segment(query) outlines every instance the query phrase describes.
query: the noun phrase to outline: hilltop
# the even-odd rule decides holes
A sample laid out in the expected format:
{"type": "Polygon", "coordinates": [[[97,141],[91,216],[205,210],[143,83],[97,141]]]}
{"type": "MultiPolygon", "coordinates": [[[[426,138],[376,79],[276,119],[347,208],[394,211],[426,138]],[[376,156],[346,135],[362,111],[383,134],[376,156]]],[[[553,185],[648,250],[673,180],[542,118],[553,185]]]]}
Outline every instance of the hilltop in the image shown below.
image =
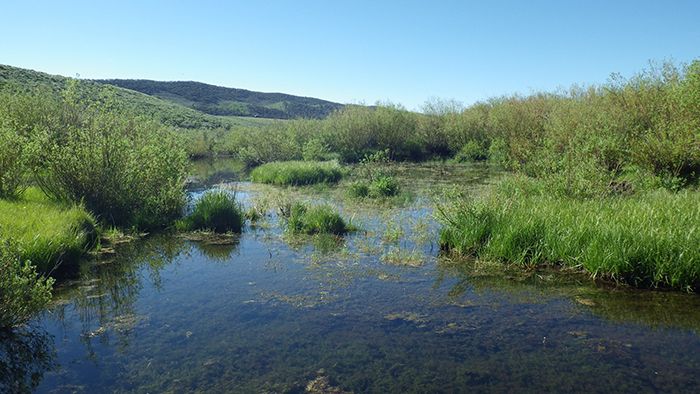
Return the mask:
{"type": "Polygon", "coordinates": [[[146,80],[110,79],[96,81],[136,91],[212,115],[223,116],[241,116],[282,119],[307,118],[325,118],[332,112],[344,106],[340,104],[315,98],[297,96],[279,93],[264,93],[240,89],[217,86],[198,82],[184,81],[166,82],[146,80]]]}

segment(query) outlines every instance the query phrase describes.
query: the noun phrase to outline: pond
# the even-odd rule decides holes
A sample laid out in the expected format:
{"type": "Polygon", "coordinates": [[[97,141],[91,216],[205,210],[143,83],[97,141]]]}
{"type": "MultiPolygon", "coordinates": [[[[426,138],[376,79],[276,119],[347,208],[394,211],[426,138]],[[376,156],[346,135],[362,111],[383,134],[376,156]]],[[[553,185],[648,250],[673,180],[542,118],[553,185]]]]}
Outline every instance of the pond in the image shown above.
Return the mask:
{"type": "Polygon", "coordinates": [[[49,393],[148,392],[379,392],[558,391],[615,392],[700,391],[700,299],[695,295],[672,292],[643,291],[597,283],[579,274],[550,271],[522,271],[480,261],[453,261],[439,256],[438,224],[433,217],[436,201],[461,188],[477,190],[493,182],[499,174],[485,166],[433,164],[396,166],[395,170],[407,195],[384,203],[358,202],[345,197],[342,188],[316,187],[285,189],[247,183],[242,167],[234,162],[199,163],[190,184],[192,200],[211,187],[233,188],[245,206],[263,207],[269,214],[238,237],[194,241],[168,234],[156,235],[118,247],[116,253],[84,263],[79,278],[58,288],[56,302],[32,324],[31,330],[3,340],[0,354],[8,367],[1,383],[20,382],[23,389],[49,393]],[[341,239],[322,237],[292,238],[284,234],[273,206],[281,200],[325,201],[337,206],[360,230],[341,239]]]}

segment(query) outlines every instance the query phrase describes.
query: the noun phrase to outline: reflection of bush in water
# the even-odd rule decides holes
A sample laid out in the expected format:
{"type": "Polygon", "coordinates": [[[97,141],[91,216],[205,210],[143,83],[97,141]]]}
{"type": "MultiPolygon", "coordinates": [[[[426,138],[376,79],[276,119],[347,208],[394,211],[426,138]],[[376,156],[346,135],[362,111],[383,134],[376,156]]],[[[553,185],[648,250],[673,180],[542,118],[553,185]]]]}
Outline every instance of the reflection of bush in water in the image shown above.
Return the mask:
{"type": "Polygon", "coordinates": [[[237,236],[229,236],[224,239],[202,240],[203,241],[193,243],[196,247],[204,256],[212,260],[219,261],[228,261],[240,243],[240,238],[237,236]]]}
{"type": "Polygon", "coordinates": [[[30,392],[38,386],[42,380],[44,373],[58,367],[55,360],[56,354],[53,339],[45,331],[37,329],[23,329],[14,331],[0,330],[0,392],[7,393],[17,393],[30,392]]]}
{"type": "MultiPolygon", "coordinates": [[[[164,234],[121,245],[113,258],[95,261],[91,264],[82,264],[80,273],[81,281],[72,286],[57,289],[55,298],[71,301],[85,327],[96,322],[107,322],[113,317],[134,313],[134,305],[145,280],[150,280],[157,289],[161,287],[160,271],[172,262],[181,253],[185,250],[186,244],[184,240],[164,234]]],[[[70,306],[62,302],[54,311],[53,316],[59,320],[63,319],[64,314],[62,309],[70,306]]]]}

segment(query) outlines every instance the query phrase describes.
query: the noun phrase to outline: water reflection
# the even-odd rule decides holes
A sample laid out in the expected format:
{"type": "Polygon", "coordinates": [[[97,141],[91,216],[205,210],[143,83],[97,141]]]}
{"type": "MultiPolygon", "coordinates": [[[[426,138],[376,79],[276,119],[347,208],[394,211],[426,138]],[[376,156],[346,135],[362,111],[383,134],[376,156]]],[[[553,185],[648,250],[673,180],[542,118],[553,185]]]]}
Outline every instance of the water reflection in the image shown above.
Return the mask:
{"type": "MultiPolygon", "coordinates": [[[[378,207],[337,200],[345,215],[356,217],[363,230],[341,237],[318,236],[294,238],[285,235],[275,215],[266,216],[262,226],[250,227],[240,236],[152,237],[124,246],[115,256],[83,266],[80,281],[61,287],[57,304],[41,322],[59,339],[58,359],[64,368],[60,373],[48,373],[38,391],[66,390],[103,391],[204,391],[271,392],[302,391],[315,376],[347,391],[370,392],[490,390],[611,391],[675,390],[700,388],[697,328],[700,322],[697,296],[620,290],[592,283],[587,277],[559,272],[509,270],[499,263],[452,261],[439,257],[430,244],[438,234],[426,198],[418,198],[408,206],[378,207]],[[398,249],[419,252],[426,262],[418,265],[395,264],[382,258],[386,253],[398,249]]],[[[293,190],[309,199],[319,198],[315,190],[293,190]]],[[[257,190],[243,190],[244,203],[257,190]]],[[[480,170],[471,175],[480,182],[484,179],[480,170]]],[[[329,190],[324,198],[332,198],[337,191],[329,190]]]]}
{"type": "Polygon", "coordinates": [[[215,159],[205,159],[192,162],[191,171],[191,175],[189,179],[190,188],[206,188],[224,182],[229,182],[244,179],[246,175],[246,168],[243,162],[230,158],[217,158],[215,159]]]}
{"type": "Polygon", "coordinates": [[[56,368],[56,352],[53,338],[43,329],[36,327],[26,327],[21,329],[11,330],[0,330],[0,392],[7,393],[19,393],[30,392],[39,386],[45,373],[56,368]]]}
{"type": "Polygon", "coordinates": [[[610,283],[594,283],[584,274],[558,271],[553,269],[524,271],[515,267],[509,268],[500,263],[492,263],[460,260],[456,261],[445,258],[439,261],[434,287],[438,288],[450,278],[454,278],[447,295],[452,298],[458,298],[469,292],[495,292],[510,296],[511,302],[543,302],[556,299],[567,299],[572,303],[607,321],[628,324],[632,323],[652,328],[677,328],[688,329],[700,334],[700,298],[693,295],[675,292],[643,290],[636,290],[622,285],[618,287],[610,283]]]}

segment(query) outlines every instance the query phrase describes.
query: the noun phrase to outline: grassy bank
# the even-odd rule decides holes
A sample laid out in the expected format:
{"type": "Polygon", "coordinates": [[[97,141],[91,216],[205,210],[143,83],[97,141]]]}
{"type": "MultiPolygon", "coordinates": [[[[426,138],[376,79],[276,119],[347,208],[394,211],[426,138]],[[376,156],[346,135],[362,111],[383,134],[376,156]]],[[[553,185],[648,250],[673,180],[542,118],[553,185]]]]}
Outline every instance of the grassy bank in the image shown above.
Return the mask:
{"type": "MultiPolygon", "coordinates": [[[[53,270],[57,264],[68,265],[76,263],[79,257],[88,251],[96,239],[96,226],[94,218],[83,207],[76,205],[63,205],[49,199],[38,188],[28,188],[17,200],[0,200],[0,240],[11,239],[15,242],[20,252],[21,259],[31,261],[37,268],[39,272],[47,273],[53,270]]],[[[70,267],[62,266],[61,269],[70,269],[70,267]]]]}
{"type": "Polygon", "coordinates": [[[289,161],[285,162],[273,162],[262,165],[254,169],[251,173],[251,179],[255,182],[279,185],[291,185],[295,186],[306,185],[321,183],[336,183],[342,178],[343,174],[342,169],[338,163],[333,161],[322,162],[314,161],[289,161]]]}
{"type": "Polygon", "coordinates": [[[506,181],[490,194],[479,198],[462,200],[442,209],[441,220],[445,226],[440,234],[443,248],[457,254],[533,266],[543,264],[554,264],[584,270],[594,277],[611,279],[642,287],[669,287],[691,291],[699,289],[700,282],[700,192],[689,190],[677,193],[659,190],[628,197],[613,197],[589,199],[577,199],[556,197],[506,181]]]}

